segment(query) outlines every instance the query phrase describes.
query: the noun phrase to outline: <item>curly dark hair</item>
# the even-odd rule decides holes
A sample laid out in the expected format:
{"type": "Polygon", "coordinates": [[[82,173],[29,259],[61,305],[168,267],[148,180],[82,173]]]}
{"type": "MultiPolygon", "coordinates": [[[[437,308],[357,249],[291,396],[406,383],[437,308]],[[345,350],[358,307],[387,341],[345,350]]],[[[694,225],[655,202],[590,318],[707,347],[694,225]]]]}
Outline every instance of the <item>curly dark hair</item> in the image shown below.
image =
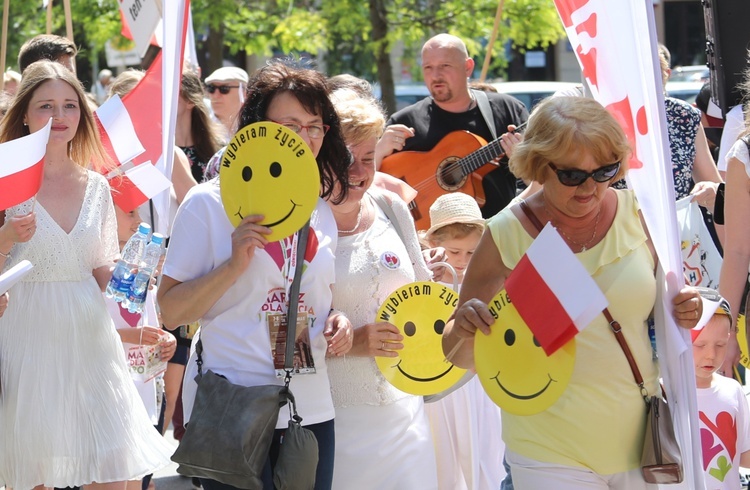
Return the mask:
{"type": "Polygon", "coordinates": [[[298,60],[288,58],[271,60],[253,75],[248,83],[247,98],[240,111],[239,118],[239,127],[267,120],[266,114],[271,101],[278,93],[290,92],[310,114],[320,115],[324,123],[330,127],[323,140],[319,154],[316,158],[321,178],[321,197],[325,199],[330,197],[334,205],[343,202],[346,198],[348,187],[348,171],[351,158],[343,137],[338,116],[328,94],[329,89],[324,75],[298,60]],[[336,181],[341,184],[334,195],[336,181]]]}

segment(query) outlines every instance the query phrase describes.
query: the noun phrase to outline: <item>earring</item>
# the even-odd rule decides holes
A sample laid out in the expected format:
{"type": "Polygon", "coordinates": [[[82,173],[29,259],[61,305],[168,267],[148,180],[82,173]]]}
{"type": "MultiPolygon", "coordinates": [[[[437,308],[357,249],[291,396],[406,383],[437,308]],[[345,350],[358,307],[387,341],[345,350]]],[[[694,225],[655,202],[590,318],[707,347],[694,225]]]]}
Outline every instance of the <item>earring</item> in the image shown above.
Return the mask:
{"type": "Polygon", "coordinates": [[[24,126],[28,126],[28,123],[24,122],[23,124],[24,126]]]}

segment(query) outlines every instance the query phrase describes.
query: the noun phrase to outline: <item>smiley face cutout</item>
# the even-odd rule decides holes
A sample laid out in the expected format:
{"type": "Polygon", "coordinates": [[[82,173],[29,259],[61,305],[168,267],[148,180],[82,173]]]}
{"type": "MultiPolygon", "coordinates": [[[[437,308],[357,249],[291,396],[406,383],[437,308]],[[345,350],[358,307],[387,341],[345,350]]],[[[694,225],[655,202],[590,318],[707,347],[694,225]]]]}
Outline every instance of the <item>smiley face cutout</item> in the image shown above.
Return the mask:
{"type": "Polygon", "coordinates": [[[544,411],[555,403],[564,391],[572,375],[575,362],[576,345],[574,338],[550,356],[546,355],[508,297],[506,292],[502,289],[488,305],[495,320],[490,336],[477,331],[475,339],[474,352],[477,375],[488,396],[502,409],[516,415],[531,415],[544,411]]]}
{"type": "Polygon", "coordinates": [[[452,313],[457,302],[458,294],[450,288],[431,282],[414,282],[399,288],[385,300],[377,314],[377,321],[389,322],[397,327],[404,337],[402,350],[397,351],[398,357],[375,357],[376,363],[385,378],[395,387],[402,391],[415,395],[433,395],[443,392],[460,380],[466,371],[446,361],[442,351],[442,335],[445,324],[452,313]]]}
{"type": "Polygon", "coordinates": [[[320,188],[320,180],[317,162],[310,149],[300,136],[283,126],[270,122],[259,122],[244,127],[238,131],[229,143],[220,161],[220,190],[225,211],[230,221],[235,227],[248,215],[261,214],[265,217],[261,225],[271,228],[272,233],[266,237],[271,242],[280,240],[299,230],[309,219],[316,205],[320,188]]]}

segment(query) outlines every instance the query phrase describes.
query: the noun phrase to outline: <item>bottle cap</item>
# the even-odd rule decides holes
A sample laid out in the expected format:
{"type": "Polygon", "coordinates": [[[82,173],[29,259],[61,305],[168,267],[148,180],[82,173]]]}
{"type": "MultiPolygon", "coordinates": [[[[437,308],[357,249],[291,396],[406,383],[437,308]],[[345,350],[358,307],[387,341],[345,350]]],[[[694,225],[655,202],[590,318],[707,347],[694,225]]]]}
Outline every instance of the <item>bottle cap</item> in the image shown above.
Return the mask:
{"type": "Polygon", "coordinates": [[[147,235],[151,232],[151,227],[148,223],[142,222],[139,226],[138,231],[143,234],[147,235]]]}
{"type": "Polygon", "coordinates": [[[158,244],[162,244],[164,240],[164,236],[158,233],[153,233],[151,239],[151,241],[158,244]]]}

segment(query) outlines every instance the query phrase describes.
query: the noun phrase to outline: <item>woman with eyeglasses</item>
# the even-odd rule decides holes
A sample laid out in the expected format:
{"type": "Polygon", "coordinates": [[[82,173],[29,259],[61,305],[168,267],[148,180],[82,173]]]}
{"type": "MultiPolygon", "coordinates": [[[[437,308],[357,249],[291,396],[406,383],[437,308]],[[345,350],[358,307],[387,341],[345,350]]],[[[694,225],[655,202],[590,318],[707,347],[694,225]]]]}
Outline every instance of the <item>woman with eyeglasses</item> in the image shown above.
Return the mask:
{"type": "MultiPolygon", "coordinates": [[[[180,207],[175,221],[158,296],[163,322],[169,329],[201,320],[200,339],[203,347],[202,368],[224,376],[232,383],[248,386],[284,383],[276,377],[271,350],[268,321],[273,312],[286,312],[287,274],[294,235],[271,243],[265,238],[272,230],[259,224],[265,217],[257,215],[246,216],[236,228],[229,221],[221,200],[221,180],[220,176],[194,188],[180,207]]],[[[340,202],[346,198],[348,189],[333,184],[348,181],[349,155],[341,133],[339,121],[328,95],[325,77],[316,71],[285,60],[274,60],[257,72],[249,82],[249,95],[239,115],[239,127],[262,121],[275,121],[298,133],[316,157],[320,174],[320,197],[312,214],[300,290],[299,312],[307,314],[309,343],[316,368],[316,373],[293,375],[290,385],[303,426],[313,431],[317,439],[319,459],[314,489],[330,489],[334,456],[334,410],[326,366],[326,355],[344,355],[352,345],[352,324],[340,313],[331,311],[335,253],[338,235],[334,217],[325,200],[340,202]]],[[[266,489],[274,489],[272,472],[289,418],[289,408],[283,407],[280,412],[263,480],[266,489]]],[[[193,352],[187,364],[183,392],[183,411],[188,430],[197,388],[197,354],[193,352]]],[[[205,490],[232,488],[214,480],[201,479],[205,490]]]]}
{"type": "MultiPolygon", "coordinates": [[[[446,356],[455,350],[451,360],[463,368],[474,368],[474,337],[507,326],[495,323],[487,307],[545,224],[552,224],[607,297],[611,314],[619,322],[650,394],[657,393],[659,372],[650,344],[647,321],[653,309],[658,285],[655,276],[657,259],[633,192],[611,189],[611,183],[625,174],[631,149],[620,125],[598,102],[588,98],[556,97],[541,102],[530,117],[523,142],[518,144],[509,164],[514,176],[542,183],[542,189],[523,202],[509,206],[491,219],[465,274],[454,322],[448,322],[442,339],[446,356]]],[[[642,478],[640,463],[647,410],[625,356],[603,314],[598,316],[576,336],[575,369],[564,393],[546,410],[534,415],[521,416],[502,411],[503,439],[515,489],[652,489],[642,478]]],[[[674,299],[674,316],[679,325],[691,329],[701,315],[699,294],[692,288],[684,288],[674,299]]]]}

